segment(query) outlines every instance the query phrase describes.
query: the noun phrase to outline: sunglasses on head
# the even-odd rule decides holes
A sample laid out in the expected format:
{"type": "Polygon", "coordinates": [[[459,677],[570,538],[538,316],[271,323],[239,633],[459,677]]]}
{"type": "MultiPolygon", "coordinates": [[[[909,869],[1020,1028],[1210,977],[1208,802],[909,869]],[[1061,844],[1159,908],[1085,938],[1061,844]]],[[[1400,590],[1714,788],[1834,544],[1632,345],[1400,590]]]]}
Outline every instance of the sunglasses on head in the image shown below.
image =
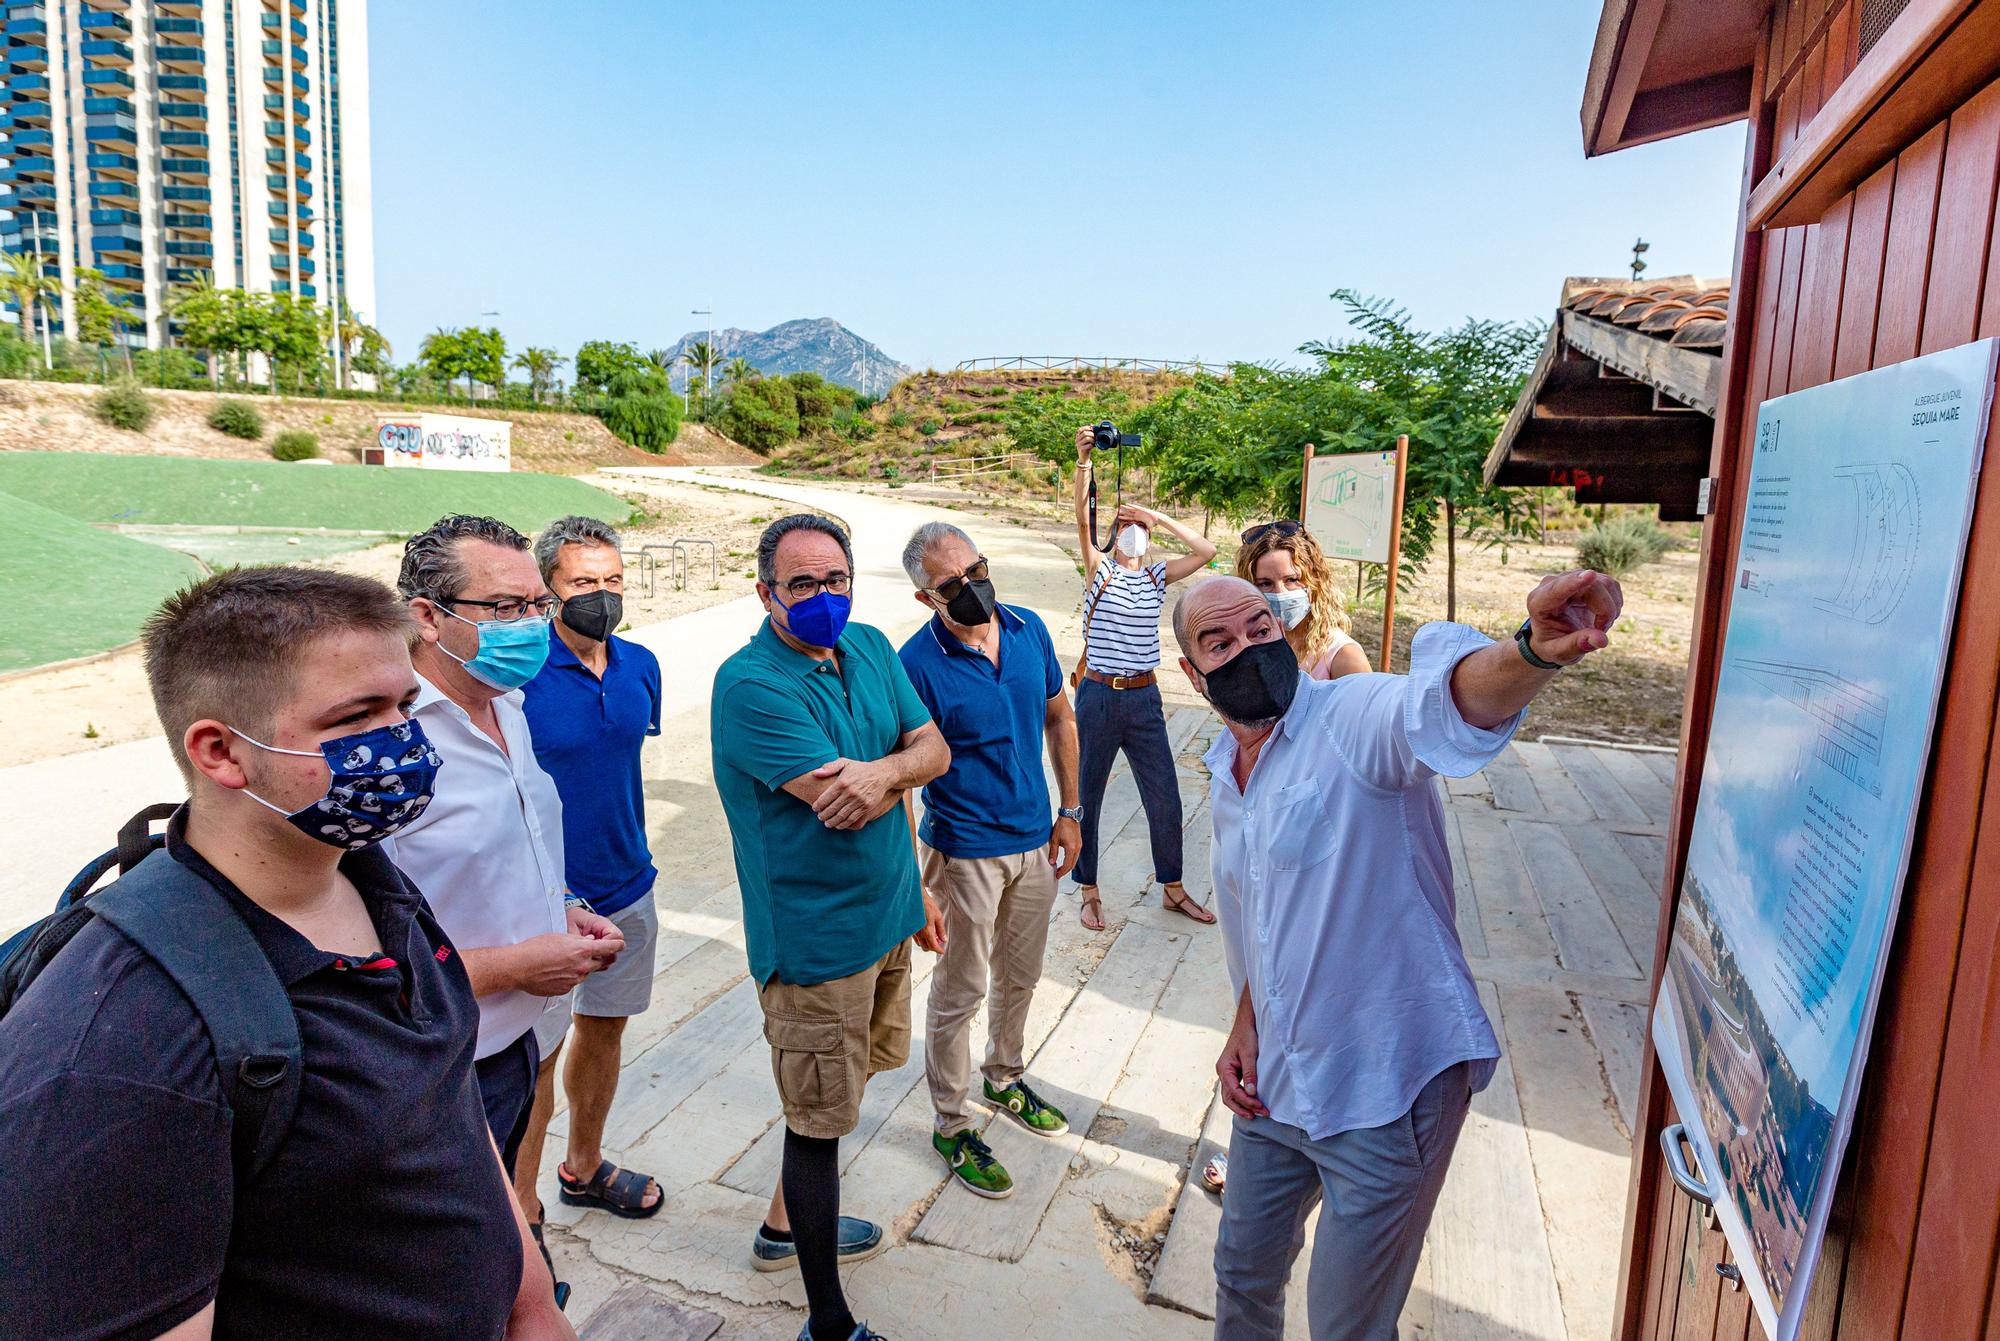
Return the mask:
{"type": "Polygon", "coordinates": [[[1240,541],[1246,545],[1254,543],[1270,532],[1282,537],[1288,537],[1297,534],[1303,530],[1302,524],[1298,521],[1290,519],[1282,519],[1277,521],[1256,525],[1242,532],[1240,541]]]}

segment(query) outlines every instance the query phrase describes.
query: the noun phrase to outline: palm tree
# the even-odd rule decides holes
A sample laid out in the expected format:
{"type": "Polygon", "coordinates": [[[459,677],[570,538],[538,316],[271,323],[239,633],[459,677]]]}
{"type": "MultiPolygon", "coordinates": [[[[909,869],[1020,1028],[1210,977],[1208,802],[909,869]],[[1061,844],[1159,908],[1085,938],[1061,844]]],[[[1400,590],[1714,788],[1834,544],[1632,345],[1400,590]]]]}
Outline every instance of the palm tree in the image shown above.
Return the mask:
{"type": "Polygon", "coordinates": [[[681,361],[701,377],[703,422],[706,422],[708,394],[714,372],[720,361],[720,354],[708,341],[699,341],[688,346],[681,356],[681,361]]]}
{"type": "Polygon", "coordinates": [[[725,385],[734,385],[741,382],[751,380],[761,376],[761,372],[745,358],[738,356],[731,359],[723,369],[721,376],[725,385]]]}
{"type": "Polygon", "coordinates": [[[512,362],[512,367],[525,370],[529,374],[531,395],[535,404],[539,405],[544,395],[551,390],[557,370],[569,360],[552,349],[544,347],[527,347],[520,352],[512,362]]]}
{"type": "Polygon", "coordinates": [[[356,345],[363,348],[378,347],[383,354],[387,354],[389,347],[378,331],[366,322],[351,308],[343,294],[334,317],[334,335],[341,354],[341,390],[348,390],[356,345]]]}
{"type": "Polygon", "coordinates": [[[45,367],[53,368],[46,311],[40,311],[50,295],[59,291],[59,280],[43,273],[41,257],[30,253],[9,253],[0,271],[0,293],[18,307],[23,337],[32,339],[39,311],[39,322],[44,350],[45,367]]]}

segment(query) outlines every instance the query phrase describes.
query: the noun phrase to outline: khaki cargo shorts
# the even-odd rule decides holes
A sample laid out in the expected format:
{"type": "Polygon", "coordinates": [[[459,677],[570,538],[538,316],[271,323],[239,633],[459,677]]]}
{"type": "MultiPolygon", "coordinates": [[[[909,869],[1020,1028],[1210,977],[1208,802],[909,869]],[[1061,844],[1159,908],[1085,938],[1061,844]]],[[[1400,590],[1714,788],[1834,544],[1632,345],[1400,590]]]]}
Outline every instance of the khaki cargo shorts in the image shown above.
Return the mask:
{"type": "Polygon", "coordinates": [[[843,978],[804,987],[772,980],[761,991],[765,1036],[772,1049],[773,1068],[787,1126],[804,1137],[836,1139],[856,1129],[863,1089],[870,1075],[899,1067],[908,1060],[911,1034],[911,943],[906,939],[870,968],[843,978]]]}

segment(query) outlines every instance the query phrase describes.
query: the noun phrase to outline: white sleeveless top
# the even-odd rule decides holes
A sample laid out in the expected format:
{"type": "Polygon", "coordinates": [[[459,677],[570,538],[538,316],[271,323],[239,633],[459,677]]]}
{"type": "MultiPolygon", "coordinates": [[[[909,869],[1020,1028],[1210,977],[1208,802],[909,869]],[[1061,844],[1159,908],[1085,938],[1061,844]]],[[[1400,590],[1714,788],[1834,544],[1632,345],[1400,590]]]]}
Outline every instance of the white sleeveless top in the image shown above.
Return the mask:
{"type": "Polygon", "coordinates": [[[1161,659],[1159,624],[1164,605],[1166,562],[1155,562],[1140,570],[1128,569],[1107,557],[1090,579],[1084,612],[1088,640],[1086,654],[1088,668],[1106,675],[1135,675],[1157,668],[1161,659]],[[1089,592],[1097,591],[1094,601],[1089,592]]]}

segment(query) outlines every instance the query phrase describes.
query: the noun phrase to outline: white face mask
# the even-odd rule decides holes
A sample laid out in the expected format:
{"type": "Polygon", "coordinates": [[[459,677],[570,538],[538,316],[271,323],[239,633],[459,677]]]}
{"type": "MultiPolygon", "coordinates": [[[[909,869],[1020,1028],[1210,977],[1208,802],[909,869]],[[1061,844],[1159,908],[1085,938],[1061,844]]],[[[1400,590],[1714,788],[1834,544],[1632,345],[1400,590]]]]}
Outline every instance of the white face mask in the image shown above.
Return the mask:
{"type": "Polygon", "coordinates": [[[1265,599],[1274,616],[1289,630],[1296,628],[1307,616],[1311,609],[1310,595],[1304,590],[1287,591],[1266,593],[1265,599]]]}
{"type": "Polygon", "coordinates": [[[1129,524],[1120,530],[1117,539],[1117,547],[1127,556],[1135,558],[1143,557],[1147,550],[1150,536],[1145,528],[1134,524],[1129,524]]]}

